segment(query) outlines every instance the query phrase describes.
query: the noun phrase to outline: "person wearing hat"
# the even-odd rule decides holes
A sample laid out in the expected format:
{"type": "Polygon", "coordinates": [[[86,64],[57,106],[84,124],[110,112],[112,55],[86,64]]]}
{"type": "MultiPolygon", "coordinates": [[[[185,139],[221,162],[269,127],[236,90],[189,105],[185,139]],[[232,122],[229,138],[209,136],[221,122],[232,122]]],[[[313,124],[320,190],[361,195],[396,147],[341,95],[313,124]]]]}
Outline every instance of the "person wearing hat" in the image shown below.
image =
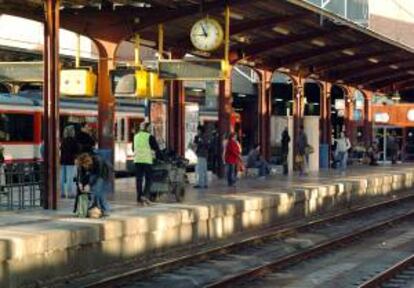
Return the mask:
{"type": "Polygon", "coordinates": [[[154,156],[154,151],[156,154],[160,153],[159,147],[155,137],[150,133],[151,129],[151,123],[147,122],[143,122],[140,126],[140,130],[134,137],[133,147],[135,156],[134,157],[135,170],[136,176],[136,180],[137,202],[142,203],[148,202],[148,196],[150,192],[152,167],[154,156]],[[142,186],[143,180],[145,176],[145,187],[143,192],[142,186]]]}

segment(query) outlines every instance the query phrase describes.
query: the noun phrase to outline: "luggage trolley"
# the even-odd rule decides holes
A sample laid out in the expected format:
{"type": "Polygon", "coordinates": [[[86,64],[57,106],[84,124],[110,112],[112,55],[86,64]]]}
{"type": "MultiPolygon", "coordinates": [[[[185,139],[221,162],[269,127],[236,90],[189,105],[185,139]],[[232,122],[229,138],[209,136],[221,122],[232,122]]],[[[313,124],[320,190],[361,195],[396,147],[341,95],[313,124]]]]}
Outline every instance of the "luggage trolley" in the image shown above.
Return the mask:
{"type": "Polygon", "coordinates": [[[185,194],[186,174],[186,168],[188,164],[188,160],[170,153],[170,154],[163,159],[154,164],[152,168],[151,185],[150,193],[152,201],[159,199],[164,195],[170,199],[174,197],[177,202],[182,202],[184,198],[185,194]]]}

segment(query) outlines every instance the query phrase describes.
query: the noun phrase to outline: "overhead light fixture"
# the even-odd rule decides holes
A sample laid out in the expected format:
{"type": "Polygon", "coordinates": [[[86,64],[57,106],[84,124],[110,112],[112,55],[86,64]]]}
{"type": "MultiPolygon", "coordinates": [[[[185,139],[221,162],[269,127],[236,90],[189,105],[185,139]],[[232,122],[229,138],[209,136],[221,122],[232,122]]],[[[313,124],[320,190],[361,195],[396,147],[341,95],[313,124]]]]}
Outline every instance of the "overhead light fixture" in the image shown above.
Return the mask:
{"type": "Polygon", "coordinates": [[[343,84],[345,82],[341,79],[338,79],[336,82],[340,84],[343,84]]]}
{"type": "Polygon", "coordinates": [[[349,49],[344,49],[346,50],[342,50],[342,53],[349,56],[354,56],[355,54],[355,52],[349,49]]]}
{"type": "Polygon", "coordinates": [[[316,39],[315,39],[311,41],[312,44],[319,47],[323,47],[327,45],[326,44],[324,41],[316,39]]]}
{"type": "Polygon", "coordinates": [[[192,91],[195,92],[203,92],[203,89],[197,88],[192,88],[192,91]]]}
{"type": "Polygon", "coordinates": [[[232,37],[232,38],[238,42],[243,43],[250,43],[250,39],[246,36],[242,35],[236,35],[232,37]]]}
{"type": "MultiPolygon", "coordinates": [[[[244,18],[244,16],[238,13],[231,11],[230,12],[230,18],[232,19],[239,20],[243,20],[244,18]]],[[[225,14],[223,11],[222,15],[224,16],[225,14]]]]}
{"type": "Polygon", "coordinates": [[[379,63],[379,60],[375,58],[368,58],[368,61],[375,64],[379,63]]]}
{"type": "Polygon", "coordinates": [[[289,73],[290,71],[290,69],[285,67],[281,67],[276,70],[280,72],[289,73]]]}
{"type": "Polygon", "coordinates": [[[391,65],[388,67],[395,70],[399,69],[399,66],[395,65],[391,65]]]}
{"type": "Polygon", "coordinates": [[[248,96],[245,94],[238,94],[238,97],[241,98],[245,98],[248,96]]]}
{"type": "Polygon", "coordinates": [[[287,29],[279,26],[276,26],[272,28],[272,30],[280,34],[285,35],[289,35],[290,33],[291,32],[287,29]]]}
{"type": "Polygon", "coordinates": [[[399,91],[398,90],[392,95],[391,99],[396,102],[398,102],[402,99],[401,98],[399,91]]]}
{"type": "Polygon", "coordinates": [[[408,70],[407,73],[411,75],[414,75],[414,71],[412,70],[408,70]]]}
{"type": "Polygon", "coordinates": [[[283,99],[277,98],[273,101],[278,102],[283,102],[283,99]]]}

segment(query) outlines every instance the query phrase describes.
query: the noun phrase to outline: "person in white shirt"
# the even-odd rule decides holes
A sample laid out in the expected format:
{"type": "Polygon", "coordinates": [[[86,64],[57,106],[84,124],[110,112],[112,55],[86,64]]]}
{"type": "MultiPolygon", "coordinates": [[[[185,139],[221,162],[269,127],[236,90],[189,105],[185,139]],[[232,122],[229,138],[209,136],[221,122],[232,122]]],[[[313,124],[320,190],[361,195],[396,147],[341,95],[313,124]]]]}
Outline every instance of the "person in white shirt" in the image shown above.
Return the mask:
{"type": "Polygon", "coordinates": [[[345,171],[347,165],[348,155],[348,151],[351,147],[350,141],[348,137],[346,137],[344,132],[341,132],[340,137],[339,139],[334,139],[337,145],[336,147],[339,161],[340,161],[340,167],[342,171],[345,171]]]}

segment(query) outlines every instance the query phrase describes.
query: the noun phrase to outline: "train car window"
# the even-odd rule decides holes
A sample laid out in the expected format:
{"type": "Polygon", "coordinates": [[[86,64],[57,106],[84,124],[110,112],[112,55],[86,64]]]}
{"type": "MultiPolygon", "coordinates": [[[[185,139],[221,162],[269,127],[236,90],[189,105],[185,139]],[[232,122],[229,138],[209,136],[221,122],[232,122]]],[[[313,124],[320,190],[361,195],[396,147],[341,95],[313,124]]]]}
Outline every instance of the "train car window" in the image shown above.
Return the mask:
{"type": "Polygon", "coordinates": [[[118,121],[116,120],[114,124],[114,137],[115,141],[118,141],[118,121]]]}
{"type": "Polygon", "coordinates": [[[125,141],[125,120],[123,117],[121,120],[121,132],[120,130],[121,135],[121,139],[119,140],[124,141],[125,141]]]}
{"type": "Polygon", "coordinates": [[[10,114],[0,113],[0,141],[7,142],[29,142],[33,141],[34,135],[34,115],[24,114],[10,114]]]}

